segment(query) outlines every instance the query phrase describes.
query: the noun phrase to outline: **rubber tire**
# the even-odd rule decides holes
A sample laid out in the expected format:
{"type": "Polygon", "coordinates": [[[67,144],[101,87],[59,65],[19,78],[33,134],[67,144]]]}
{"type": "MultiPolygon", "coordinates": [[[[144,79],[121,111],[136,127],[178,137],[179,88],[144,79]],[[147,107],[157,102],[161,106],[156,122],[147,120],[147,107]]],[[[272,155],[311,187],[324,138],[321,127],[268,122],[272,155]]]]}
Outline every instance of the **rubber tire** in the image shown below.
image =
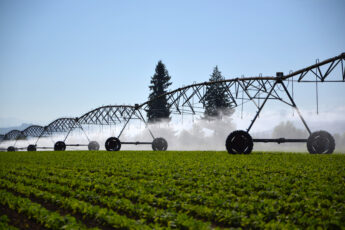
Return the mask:
{"type": "Polygon", "coordinates": [[[63,141],[59,141],[55,143],[54,147],[54,151],[65,151],[66,149],[66,145],[63,141]]]}
{"type": "Polygon", "coordinates": [[[241,130],[237,130],[231,133],[230,133],[226,140],[225,146],[229,154],[250,154],[253,148],[253,142],[252,138],[248,132],[241,130]]]}
{"type": "Polygon", "coordinates": [[[9,146],[7,149],[8,152],[15,152],[16,150],[17,149],[13,146],[9,146]]]}
{"type": "Polygon", "coordinates": [[[27,147],[27,151],[31,152],[32,151],[37,151],[36,145],[30,145],[27,147]]]}
{"type": "Polygon", "coordinates": [[[100,148],[100,146],[98,142],[96,141],[90,141],[88,145],[88,150],[93,151],[98,151],[100,148]]]}
{"type": "Polygon", "coordinates": [[[116,137],[111,137],[107,139],[105,143],[105,147],[107,151],[119,151],[121,148],[121,144],[120,140],[116,137]]]}
{"type": "Polygon", "coordinates": [[[152,143],[152,149],[155,151],[166,151],[168,147],[168,143],[167,142],[164,138],[160,137],[159,138],[155,138],[152,143]]]}
{"type": "Polygon", "coordinates": [[[307,141],[307,148],[309,153],[314,154],[332,154],[335,148],[335,141],[332,135],[326,131],[320,130],[321,131],[314,132],[310,135],[307,141]]]}

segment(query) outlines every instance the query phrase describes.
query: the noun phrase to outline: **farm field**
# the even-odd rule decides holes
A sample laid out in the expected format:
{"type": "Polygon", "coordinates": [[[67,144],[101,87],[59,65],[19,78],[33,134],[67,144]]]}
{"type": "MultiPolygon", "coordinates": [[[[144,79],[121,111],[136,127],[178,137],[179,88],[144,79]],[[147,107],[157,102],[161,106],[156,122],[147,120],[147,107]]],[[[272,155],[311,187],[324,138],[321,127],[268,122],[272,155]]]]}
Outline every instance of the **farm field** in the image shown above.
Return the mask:
{"type": "Polygon", "coordinates": [[[267,153],[255,152],[249,155],[230,155],[225,152],[198,151],[192,152],[171,151],[165,152],[139,151],[128,151],[112,152],[67,151],[63,152],[0,152],[0,229],[85,229],[89,228],[100,229],[159,229],[164,228],[187,229],[262,228],[287,229],[302,228],[345,229],[345,154],[317,155],[293,153],[267,153]]]}

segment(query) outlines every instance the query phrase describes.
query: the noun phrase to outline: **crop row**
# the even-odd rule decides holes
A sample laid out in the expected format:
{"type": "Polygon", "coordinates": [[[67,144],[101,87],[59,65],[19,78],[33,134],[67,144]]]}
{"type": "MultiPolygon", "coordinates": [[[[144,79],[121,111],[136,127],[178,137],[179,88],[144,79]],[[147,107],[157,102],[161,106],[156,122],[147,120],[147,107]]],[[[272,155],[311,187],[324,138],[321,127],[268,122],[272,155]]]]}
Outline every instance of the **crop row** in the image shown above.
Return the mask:
{"type": "MultiPolygon", "coordinates": [[[[8,175],[4,175],[5,178],[15,182],[19,182],[38,187],[38,188],[72,197],[86,201],[92,202],[94,204],[99,204],[125,214],[130,217],[144,219],[148,222],[157,222],[166,226],[172,224],[177,227],[180,228],[208,229],[210,225],[201,221],[195,220],[189,217],[184,213],[177,212],[181,210],[186,210],[190,213],[198,214],[197,216],[203,219],[210,219],[214,214],[210,216],[211,210],[208,212],[202,211],[207,209],[206,207],[189,205],[179,202],[170,202],[170,206],[165,206],[164,210],[158,208],[160,203],[154,203],[150,200],[152,196],[148,194],[147,195],[143,194],[143,199],[148,198],[146,203],[133,203],[131,200],[112,195],[112,196],[105,195],[100,192],[91,191],[87,189],[83,190],[76,187],[72,189],[70,187],[52,183],[49,183],[45,181],[32,179],[23,177],[17,177],[8,175]]],[[[224,218],[222,216],[214,219],[216,220],[220,218],[224,218]]],[[[121,194],[126,193],[125,189],[121,194]]]]}
{"type": "MultiPolygon", "coordinates": [[[[97,174],[85,176],[73,176],[70,174],[56,172],[53,177],[51,172],[31,172],[19,170],[8,172],[20,176],[26,176],[41,179],[50,182],[66,185],[72,188],[81,187],[86,190],[93,190],[105,194],[121,196],[130,196],[130,199],[136,202],[141,201],[140,196],[145,193],[150,194],[155,201],[159,200],[159,203],[168,202],[172,200],[178,200],[182,202],[201,205],[209,207],[225,208],[231,208],[229,202],[236,202],[246,195],[250,195],[242,188],[236,187],[234,183],[226,189],[222,187],[213,188],[211,191],[204,187],[200,187],[196,186],[187,188],[183,186],[178,186],[173,181],[157,180],[151,181],[142,180],[138,181],[120,177],[105,177],[97,174]],[[232,190],[229,192],[226,190],[232,190]]],[[[168,204],[162,208],[167,208],[168,204]]]]}
{"type": "Polygon", "coordinates": [[[19,229],[9,224],[10,220],[9,219],[6,215],[2,215],[1,217],[0,215],[0,229],[13,230],[17,230],[19,229]]]}
{"type": "Polygon", "coordinates": [[[138,181],[139,183],[143,183],[149,187],[154,187],[159,188],[162,186],[177,186],[183,189],[189,189],[190,187],[211,190],[212,193],[220,190],[218,188],[220,182],[224,190],[233,190],[232,185],[236,183],[240,186],[245,183],[237,183],[239,181],[248,180],[246,176],[256,177],[264,175],[260,172],[244,172],[238,169],[231,171],[231,175],[223,175],[216,177],[210,175],[198,176],[198,178],[185,176],[182,177],[176,174],[168,175],[150,175],[152,176],[128,173],[111,173],[108,171],[96,170],[98,172],[85,170],[78,172],[78,170],[74,171],[69,169],[48,168],[31,168],[33,169],[27,168],[21,168],[10,170],[13,172],[21,171],[30,172],[37,174],[41,173],[45,175],[54,175],[66,177],[76,177],[87,180],[110,180],[114,184],[118,184],[120,183],[125,184],[129,181],[138,181]],[[156,180],[160,178],[163,180],[156,180]]]}
{"type": "MultiPolygon", "coordinates": [[[[290,198],[284,197],[291,200],[286,204],[287,200],[261,199],[256,195],[240,197],[230,201],[228,199],[228,210],[219,207],[214,209],[203,206],[188,205],[188,203],[179,200],[173,201],[163,198],[157,198],[150,194],[150,191],[139,190],[139,194],[134,191],[129,191],[125,186],[122,190],[109,185],[102,185],[97,182],[96,184],[81,180],[77,178],[73,181],[65,178],[57,177],[53,181],[50,176],[43,181],[34,179],[29,183],[34,184],[39,184],[44,187],[47,183],[47,180],[56,183],[61,183],[60,180],[64,181],[64,185],[68,187],[60,186],[59,187],[55,184],[51,184],[51,190],[59,191],[62,193],[68,193],[73,196],[73,192],[69,192],[68,186],[72,187],[75,192],[74,196],[85,199],[89,199],[94,196],[96,202],[100,195],[110,195],[115,196],[125,204],[129,204],[130,200],[136,202],[144,203],[161,208],[168,208],[178,212],[182,211],[196,217],[209,220],[222,225],[229,226],[238,226],[241,221],[243,225],[245,219],[251,219],[250,224],[244,226],[258,227],[263,223],[258,220],[253,221],[258,214],[262,214],[266,217],[262,219],[265,223],[271,219],[282,219],[289,218],[291,222],[307,225],[310,217],[314,217],[321,216],[325,219],[330,218],[333,214],[332,212],[324,213],[314,210],[313,206],[318,205],[318,201],[314,199],[309,201],[299,199],[302,197],[297,194],[292,194],[290,198]],[[301,213],[305,213],[305,218],[300,221],[298,217],[301,213]],[[298,202],[293,202],[292,199],[299,197],[298,202]],[[121,198],[122,196],[128,198],[129,200],[121,198]]],[[[322,202],[321,204],[335,210],[340,209],[328,202],[322,202]]],[[[108,202],[106,197],[103,204],[107,206],[108,202]]],[[[44,179],[44,175],[40,174],[40,179],[44,179]]],[[[122,210],[127,210],[125,205],[122,210]]],[[[223,202],[220,198],[218,203],[223,202]]],[[[21,179],[23,175],[18,175],[21,179]]],[[[12,179],[17,178],[14,175],[12,179]]],[[[143,218],[148,218],[148,215],[143,218]]]]}
{"type": "MultiPolygon", "coordinates": [[[[28,197],[33,196],[35,197],[51,203],[63,209],[67,209],[72,213],[78,213],[82,214],[84,218],[92,218],[99,222],[100,225],[110,226],[115,228],[128,229],[150,229],[153,227],[149,227],[139,221],[133,220],[117,214],[114,211],[103,208],[96,205],[92,205],[86,202],[71,198],[67,198],[56,193],[53,194],[45,191],[42,191],[33,187],[27,186],[21,183],[13,183],[4,179],[0,179],[0,183],[1,187],[15,192],[28,197]]],[[[43,218],[38,216],[37,220],[41,220],[43,218]]],[[[10,200],[7,205],[11,205],[10,200]]],[[[25,200],[30,201],[29,198],[25,200]]],[[[30,204],[27,206],[30,207],[30,204]]]]}
{"type": "MultiPolygon", "coordinates": [[[[189,167],[179,167],[177,170],[176,167],[167,167],[166,169],[156,168],[147,166],[144,168],[138,163],[130,166],[124,163],[116,165],[112,168],[103,167],[97,168],[93,167],[85,168],[78,165],[78,168],[66,167],[62,169],[55,167],[48,172],[46,167],[40,167],[36,165],[31,169],[38,173],[41,171],[45,174],[68,176],[74,175],[74,176],[91,180],[98,178],[102,179],[107,178],[113,181],[113,183],[128,183],[123,180],[129,179],[141,182],[147,182],[150,187],[154,186],[159,188],[165,185],[172,187],[178,186],[180,188],[190,189],[190,187],[203,189],[212,194],[217,191],[220,184],[222,188],[221,191],[227,192],[235,189],[244,187],[255,179],[255,183],[250,183],[254,186],[259,184],[257,190],[264,189],[261,184],[265,185],[271,181],[276,184],[275,178],[286,179],[287,185],[299,183],[299,182],[309,186],[323,179],[328,180],[342,172],[331,168],[320,169],[318,165],[316,169],[303,165],[287,168],[280,168],[276,165],[271,166],[272,162],[267,161],[268,166],[263,165],[262,167],[256,168],[244,165],[242,167],[232,165],[225,169],[221,167],[216,169],[209,166],[200,168],[197,171],[189,167]],[[311,175],[307,178],[304,177],[307,171],[311,175]],[[235,183],[237,187],[232,187],[235,183]]],[[[22,170],[31,170],[26,164],[22,170]]],[[[20,168],[12,169],[14,170],[20,170],[20,168]]],[[[330,163],[329,167],[333,167],[330,163]]]]}
{"type": "Polygon", "coordinates": [[[36,172],[45,171],[45,173],[51,173],[55,174],[59,172],[66,175],[86,176],[93,175],[117,178],[128,178],[132,180],[151,180],[160,177],[168,181],[174,181],[178,185],[188,186],[195,185],[195,182],[202,182],[205,187],[211,182],[215,182],[226,183],[228,179],[244,177],[245,179],[247,175],[252,175],[252,177],[259,175],[271,174],[276,174],[289,176],[293,177],[301,174],[295,172],[291,169],[278,170],[274,169],[270,170],[270,168],[256,169],[252,167],[245,166],[241,167],[232,166],[225,169],[210,169],[210,171],[204,169],[192,170],[191,168],[174,170],[169,168],[164,171],[158,168],[153,170],[149,168],[135,168],[135,166],[130,166],[136,169],[123,169],[120,167],[96,169],[94,168],[86,168],[54,167],[54,168],[36,165],[32,169],[26,165],[13,169],[13,171],[22,170],[32,170],[36,172]]]}
{"type": "Polygon", "coordinates": [[[249,156],[235,156],[229,157],[216,152],[190,152],[186,153],[174,152],[157,153],[153,152],[123,152],[115,153],[99,152],[95,153],[75,152],[54,153],[48,152],[24,153],[0,154],[0,187],[17,195],[28,198],[47,207],[54,205],[59,214],[70,213],[87,226],[114,227],[118,229],[119,225],[111,225],[105,216],[96,214],[97,210],[109,213],[112,220],[114,214],[126,222],[123,228],[155,228],[204,229],[216,227],[271,228],[320,228],[336,229],[342,228],[345,221],[345,179],[344,170],[345,158],[339,155],[315,156],[300,154],[253,154],[249,156]]]}
{"type": "MultiPolygon", "coordinates": [[[[68,170],[68,171],[56,169],[36,170],[24,168],[26,169],[21,169],[11,170],[12,173],[24,172],[28,175],[42,176],[46,177],[48,175],[54,175],[58,177],[68,178],[72,180],[69,185],[73,186],[74,181],[82,180],[88,182],[92,181],[95,184],[99,184],[110,185],[116,187],[126,187],[129,189],[138,189],[140,185],[145,190],[150,189],[156,192],[154,196],[158,197],[163,196],[172,199],[181,199],[183,198],[178,196],[182,193],[187,194],[191,192],[191,186],[194,191],[204,194],[208,197],[214,195],[224,197],[230,194],[237,196],[248,195],[249,192],[247,186],[252,186],[251,190],[257,191],[267,189],[265,188],[271,186],[265,177],[256,173],[241,173],[242,177],[238,177],[236,172],[231,176],[227,177],[223,176],[221,177],[222,181],[212,181],[212,178],[207,178],[210,180],[205,183],[205,181],[194,180],[193,182],[187,182],[184,180],[174,179],[167,177],[154,177],[143,179],[132,178],[131,176],[107,176],[101,173],[89,173],[84,171],[83,174],[73,173],[68,170]],[[166,194],[167,188],[169,188],[170,194],[166,194]],[[256,179],[255,183],[253,183],[252,178],[256,179]],[[178,197],[173,197],[175,195],[178,197]]],[[[290,183],[299,182],[295,179],[291,178],[290,183]]],[[[213,200],[210,204],[211,206],[214,202],[213,200]]],[[[282,175],[278,177],[282,179],[282,175]]],[[[283,177],[287,179],[289,177],[283,177]]]]}
{"type": "Polygon", "coordinates": [[[87,227],[77,222],[75,218],[69,215],[64,216],[60,216],[57,212],[53,212],[48,210],[44,208],[39,204],[33,202],[32,203],[30,199],[16,196],[10,192],[6,191],[7,190],[0,189],[0,203],[5,206],[20,213],[22,213],[35,220],[42,225],[47,228],[54,229],[85,229],[87,227]]]}
{"type": "Polygon", "coordinates": [[[228,183],[217,184],[212,189],[196,182],[194,186],[187,187],[179,186],[172,180],[168,180],[161,178],[156,178],[156,180],[141,180],[137,181],[121,177],[105,177],[104,175],[95,173],[79,175],[72,175],[58,170],[53,175],[54,169],[44,171],[38,171],[21,170],[13,172],[19,176],[25,175],[47,180],[51,182],[70,186],[71,187],[83,185],[82,189],[93,190],[106,194],[110,194],[120,196],[126,196],[135,202],[140,201],[140,196],[145,193],[151,194],[153,198],[159,200],[159,204],[165,201],[176,200],[186,203],[226,209],[235,207],[230,204],[241,202],[248,202],[263,199],[281,199],[283,198],[291,203],[298,202],[311,195],[316,196],[326,196],[331,193],[334,199],[341,199],[340,195],[344,194],[341,186],[335,186],[342,181],[337,181],[337,177],[333,176],[334,186],[327,186],[318,182],[317,178],[314,180],[309,177],[305,179],[296,177],[286,177],[280,176],[278,177],[254,175],[246,175],[251,179],[241,178],[228,178],[228,183]],[[318,192],[321,188],[324,192],[322,193],[318,192]],[[122,190],[128,191],[123,194],[122,190]],[[307,186],[308,190],[304,190],[307,186]]]}
{"type": "MultiPolygon", "coordinates": [[[[56,184],[53,184],[21,177],[22,178],[10,178],[8,175],[4,177],[12,180],[17,184],[24,186],[30,190],[35,190],[32,186],[51,192],[55,195],[63,196],[66,199],[76,199],[86,201],[85,203],[91,206],[96,206],[101,205],[101,206],[124,214],[131,218],[140,219],[149,224],[154,222],[162,224],[168,227],[177,227],[181,229],[185,228],[192,229],[209,229],[210,224],[195,220],[182,213],[175,213],[168,210],[160,210],[144,204],[134,204],[124,198],[104,196],[100,196],[96,193],[91,191],[84,191],[76,189],[71,190],[69,187],[56,184]]],[[[0,180],[0,182],[9,185],[9,181],[0,180]]]]}

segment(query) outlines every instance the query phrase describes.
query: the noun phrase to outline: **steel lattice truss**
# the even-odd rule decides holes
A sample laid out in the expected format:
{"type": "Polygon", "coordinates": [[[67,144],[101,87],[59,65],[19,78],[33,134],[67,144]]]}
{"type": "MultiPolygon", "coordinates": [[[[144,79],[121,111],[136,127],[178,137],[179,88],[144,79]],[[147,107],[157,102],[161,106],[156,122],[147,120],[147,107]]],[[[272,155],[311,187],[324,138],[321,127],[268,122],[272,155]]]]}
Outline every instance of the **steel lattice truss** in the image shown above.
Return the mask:
{"type": "Polygon", "coordinates": [[[21,132],[23,131],[17,130],[13,130],[11,131],[6,134],[5,134],[3,139],[4,141],[7,140],[13,140],[24,139],[27,137],[21,132]]]}
{"type": "Polygon", "coordinates": [[[65,133],[75,128],[80,127],[79,123],[77,118],[59,118],[50,123],[48,126],[44,127],[44,132],[43,130],[42,135],[46,134],[51,135],[54,133],[65,133]]]}
{"type": "MultiPolygon", "coordinates": [[[[277,81],[282,82],[285,80],[290,81],[296,81],[292,78],[297,75],[298,79],[297,82],[345,82],[345,53],[342,53],[341,55],[331,58],[308,67],[291,73],[285,76],[284,75],[278,76],[236,78],[217,82],[207,82],[195,84],[180,88],[162,95],[166,97],[168,102],[168,105],[172,112],[177,114],[186,113],[196,114],[196,113],[204,111],[205,103],[205,95],[207,91],[207,87],[211,85],[219,85],[229,97],[232,103],[231,109],[250,101],[259,109],[260,107],[259,101],[267,99],[270,100],[278,100],[291,106],[293,106],[290,100],[286,100],[277,89],[276,84],[277,81]],[[341,78],[330,78],[330,74],[337,71],[341,74],[341,78]]],[[[147,101],[139,106],[142,107],[146,110],[150,101],[147,101]]]]}
{"type": "Polygon", "coordinates": [[[4,135],[0,139],[7,140],[15,140],[29,136],[38,138],[56,133],[67,133],[76,128],[82,128],[82,125],[116,125],[121,123],[125,123],[124,128],[131,119],[139,119],[147,123],[141,112],[142,111],[147,111],[149,103],[161,97],[167,97],[168,105],[172,113],[179,114],[187,113],[192,114],[203,113],[205,105],[205,95],[209,86],[214,85],[218,85],[222,87],[231,100],[231,109],[249,102],[253,103],[257,107],[258,111],[247,131],[249,131],[263,107],[268,100],[278,100],[295,108],[301,118],[309,133],[311,133],[309,129],[297,108],[284,82],[312,82],[316,83],[321,82],[345,82],[345,52],[335,57],[328,59],[297,71],[284,75],[278,72],[276,76],[263,76],[235,78],[216,82],[205,82],[182,87],[159,96],[152,100],[134,106],[124,105],[112,105],[100,107],[86,113],[78,118],[61,118],[51,122],[47,127],[36,126],[32,126],[22,131],[17,130],[13,130],[4,135]],[[340,78],[334,78],[340,75],[340,78]]]}
{"type": "Polygon", "coordinates": [[[29,137],[39,137],[41,136],[43,131],[44,131],[44,127],[36,125],[33,125],[28,127],[22,131],[18,130],[13,130],[4,135],[0,135],[0,141],[14,140],[18,140],[25,139],[29,137]]]}
{"type": "Polygon", "coordinates": [[[108,106],[103,106],[93,110],[85,114],[78,118],[78,123],[82,125],[115,125],[120,123],[125,122],[131,119],[141,119],[140,113],[135,109],[137,108],[133,106],[123,105],[110,105],[108,106]]]}
{"type": "Polygon", "coordinates": [[[290,78],[296,76],[298,77],[298,82],[345,82],[345,52],[340,55],[323,61],[322,62],[316,61],[317,63],[308,67],[291,73],[283,77],[283,81],[290,78]],[[328,79],[329,75],[336,70],[337,70],[337,67],[341,77],[337,79],[328,79]]]}
{"type": "MultiPolygon", "coordinates": [[[[205,105],[205,99],[207,88],[211,85],[217,85],[224,90],[225,94],[229,96],[231,104],[231,109],[248,102],[248,101],[252,101],[255,106],[259,107],[258,103],[254,99],[260,100],[265,98],[265,97],[271,90],[276,80],[274,77],[253,77],[251,78],[239,78],[221,81],[219,82],[207,82],[191,85],[181,88],[179,88],[164,95],[167,97],[168,105],[172,113],[180,114],[184,113],[191,114],[203,113],[205,105]]],[[[269,99],[273,99],[284,100],[279,95],[274,89],[269,99]]],[[[139,105],[146,110],[150,102],[149,101],[139,105]]]]}
{"type": "Polygon", "coordinates": [[[43,131],[44,131],[44,127],[36,125],[31,125],[33,126],[30,126],[22,131],[23,132],[21,133],[27,137],[37,137],[41,136],[43,131]]]}

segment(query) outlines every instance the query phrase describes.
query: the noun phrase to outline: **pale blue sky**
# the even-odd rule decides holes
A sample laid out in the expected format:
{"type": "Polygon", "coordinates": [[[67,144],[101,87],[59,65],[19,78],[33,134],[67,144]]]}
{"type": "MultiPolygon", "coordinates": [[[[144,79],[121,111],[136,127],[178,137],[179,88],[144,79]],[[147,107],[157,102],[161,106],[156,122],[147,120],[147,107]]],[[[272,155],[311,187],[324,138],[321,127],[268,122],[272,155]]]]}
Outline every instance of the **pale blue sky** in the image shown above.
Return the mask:
{"type": "MultiPolygon", "coordinates": [[[[298,69],[314,63],[316,58],[323,59],[335,56],[345,51],[345,0],[227,1],[74,1],[34,1],[0,0],[0,126],[12,125],[13,121],[45,124],[59,117],[66,116],[79,116],[93,108],[107,104],[132,104],[146,101],[149,93],[148,86],[156,64],[160,59],[166,64],[173,81],[171,89],[197,82],[206,81],[216,64],[226,78],[257,75],[261,72],[265,75],[274,75],[278,71],[286,72],[298,69]]],[[[322,97],[320,106],[344,106],[345,84],[338,84],[321,89],[322,97]]],[[[296,92],[299,104],[305,108],[313,108],[315,103],[304,98],[308,91],[311,96],[315,89],[310,87],[305,91],[296,92]]]]}

